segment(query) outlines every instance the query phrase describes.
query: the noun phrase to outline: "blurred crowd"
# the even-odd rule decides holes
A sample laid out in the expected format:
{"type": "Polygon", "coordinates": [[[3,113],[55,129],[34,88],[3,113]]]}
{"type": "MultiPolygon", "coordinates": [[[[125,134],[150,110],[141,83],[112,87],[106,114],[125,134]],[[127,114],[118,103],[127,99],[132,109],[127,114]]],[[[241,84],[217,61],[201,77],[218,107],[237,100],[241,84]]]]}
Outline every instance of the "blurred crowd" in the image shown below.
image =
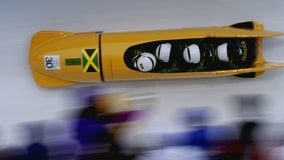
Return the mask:
{"type": "Polygon", "coordinates": [[[58,123],[52,124],[45,122],[35,122],[25,125],[26,137],[26,145],[19,147],[12,147],[0,150],[0,160],[108,160],[188,160],[192,159],[197,160],[280,160],[284,159],[284,131],[280,125],[269,123],[262,114],[261,106],[261,102],[262,97],[258,95],[236,97],[237,106],[236,110],[239,116],[238,120],[231,124],[213,125],[210,122],[215,113],[213,107],[190,107],[181,109],[173,115],[179,117],[186,126],[184,130],[172,133],[160,131],[154,134],[147,131],[135,135],[130,138],[121,135],[123,130],[136,126],[147,117],[147,111],[144,109],[135,109],[124,104],[123,107],[117,108],[117,104],[123,105],[118,101],[125,97],[120,94],[114,96],[110,94],[91,94],[84,97],[86,106],[80,109],[66,119],[70,125],[66,126],[58,123]]]}

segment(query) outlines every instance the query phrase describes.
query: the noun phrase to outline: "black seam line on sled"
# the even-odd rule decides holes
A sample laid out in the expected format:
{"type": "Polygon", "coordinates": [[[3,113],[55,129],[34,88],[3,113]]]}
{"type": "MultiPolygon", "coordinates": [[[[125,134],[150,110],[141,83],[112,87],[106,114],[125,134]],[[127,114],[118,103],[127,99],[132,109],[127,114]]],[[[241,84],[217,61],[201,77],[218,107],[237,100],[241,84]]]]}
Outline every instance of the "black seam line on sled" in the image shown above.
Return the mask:
{"type": "Polygon", "coordinates": [[[158,57],[160,57],[161,48],[161,44],[158,49],[158,57]]]}
{"type": "Polygon", "coordinates": [[[152,66],[155,66],[154,62],[152,58],[150,58],[150,60],[152,64],[152,66]]]}
{"type": "Polygon", "coordinates": [[[190,51],[188,46],[187,48],[187,50],[188,54],[187,52],[189,59],[190,60],[191,60],[191,56],[190,51]]]}
{"type": "Polygon", "coordinates": [[[99,48],[99,60],[100,64],[99,62],[100,69],[100,73],[101,81],[104,81],[104,76],[103,75],[105,74],[103,74],[102,59],[102,55],[101,50],[102,52],[101,45],[101,35],[103,34],[99,33],[98,50],[99,48]]]}

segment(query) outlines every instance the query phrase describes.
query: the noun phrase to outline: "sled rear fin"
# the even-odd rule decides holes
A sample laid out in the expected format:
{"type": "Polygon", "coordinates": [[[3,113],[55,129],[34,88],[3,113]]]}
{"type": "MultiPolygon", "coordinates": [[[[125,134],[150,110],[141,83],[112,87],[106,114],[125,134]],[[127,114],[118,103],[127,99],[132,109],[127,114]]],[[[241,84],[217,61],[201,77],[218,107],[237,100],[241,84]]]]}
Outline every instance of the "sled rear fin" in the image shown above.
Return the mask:
{"type": "Polygon", "coordinates": [[[64,37],[70,35],[72,35],[72,33],[70,32],[52,31],[40,31],[36,33],[32,38],[30,50],[31,51],[35,50],[35,49],[43,44],[48,41],[58,38],[64,37]]]}
{"type": "Polygon", "coordinates": [[[252,66],[248,68],[235,69],[231,70],[220,70],[216,71],[216,75],[220,75],[224,76],[229,75],[233,75],[244,78],[253,78],[262,75],[266,70],[270,70],[275,69],[284,68],[284,63],[270,62],[264,62],[260,63],[256,63],[252,66]]]}
{"type": "Polygon", "coordinates": [[[236,23],[230,26],[231,27],[236,28],[251,29],[255,29],[255,25],[253,24],[256,22],[250,21],[246,21],[248,22],[244,22],[236,23]]]}
{"type": "Polygon", "coordinates": [[[74,83],[76,82],[68,81],[67,81],[59,79],[44,75],[44,74],[39,73],[35,71],[32,71],[33,76],[36,83],[40,86],[45,88],[60,87],[72,85],[76,84],[74,83]]]}
{"type": "Polygon", "coordinates": [[[283,68],[284,68],[284,63],[270,62],[264,62],[260,63],[256,63],[251,67],[249,68],[239,69],[239,72],[243,73],[256,72],[260,72],[268,70],[283,68]]]}
{"type": "Polygon", "coordinates": [[[265,70],[275,69],[284,68],[284,63],[282,62],[266,62],[264,63],[256,64],[256,67],[263,68],[267,69],[265,70]]]}
{"type": "Polygon", "coordinates": [[[237,77],[246,78],[253,78],[257,77],[261,75],[266,71],[264,70],[270,70],[275,69],[284,68],[284,63],[270,62],[265,62],[261,63],[255,64],[255,66],[251,68],[247,69],[241,69],[244,71],[252,70],[252,72],[244,73],[243,73],[236,75],[237,77]],[[253,72],[254,71],[256,72],[253,72]]]}
{"type": "Polygon", "coordinates": [[[264,29],[264,25],[260,23],[253,21],[248,21],[244,22],[236,23],[230,26],[230,27],[235,28],[246,29],[250,29],[254,30],[263,31],[264,29]]]}

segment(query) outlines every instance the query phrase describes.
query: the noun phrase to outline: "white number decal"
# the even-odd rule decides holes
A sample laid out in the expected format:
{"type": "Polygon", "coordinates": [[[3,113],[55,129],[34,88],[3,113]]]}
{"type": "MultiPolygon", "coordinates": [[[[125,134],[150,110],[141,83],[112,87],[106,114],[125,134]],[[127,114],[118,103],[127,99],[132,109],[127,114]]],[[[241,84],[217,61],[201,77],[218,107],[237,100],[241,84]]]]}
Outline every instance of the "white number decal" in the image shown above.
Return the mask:
{"type": "Polygon", "coordinates": [[[44,56],[44,59],[45,69],[50,70],[59,70],[60,68],[60,57],[57,55],[51,55],[49,56],[44,56]]]}

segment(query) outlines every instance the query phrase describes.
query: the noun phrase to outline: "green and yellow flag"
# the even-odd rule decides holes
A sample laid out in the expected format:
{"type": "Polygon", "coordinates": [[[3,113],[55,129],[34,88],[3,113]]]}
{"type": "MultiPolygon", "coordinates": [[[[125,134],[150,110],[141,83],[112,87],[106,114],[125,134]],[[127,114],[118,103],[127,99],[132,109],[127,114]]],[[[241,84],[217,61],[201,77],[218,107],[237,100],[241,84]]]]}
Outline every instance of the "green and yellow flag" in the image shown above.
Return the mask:
{"type": "Polygon", "coordinates": [[[83,71],[84,72],[100,72],[99,65],[98,49],[83,49],[82,52],[83,71]]]}

